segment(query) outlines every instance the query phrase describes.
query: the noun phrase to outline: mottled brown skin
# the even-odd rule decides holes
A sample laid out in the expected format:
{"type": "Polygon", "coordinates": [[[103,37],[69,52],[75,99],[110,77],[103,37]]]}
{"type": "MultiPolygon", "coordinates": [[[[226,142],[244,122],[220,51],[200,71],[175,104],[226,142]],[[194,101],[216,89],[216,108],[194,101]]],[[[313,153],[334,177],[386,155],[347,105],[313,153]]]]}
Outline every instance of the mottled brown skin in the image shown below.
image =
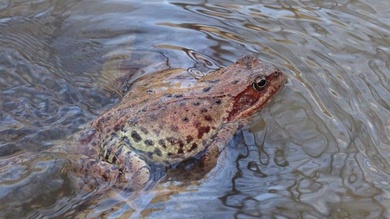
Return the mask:
{"type": "Polygon", "coordinates": [[[286,81],[286,77],[274,66],[260,61],[256,57],[248,55],[241,58],[235,63],[226,68],[210,73],[199,79],[195,79],[187,71],[180,69],[173,69],[142,77],[135,81],[123,99],[117,106],[103,114],[78,136],[80,142],[74,151],[82,154],[82,158],[73,163],[77,173],[82,175],[80,184],[88,184],[91,180],[104,181],[122,188],[131,190],[143,188],[151,178],[151,165],[158,165],[168,167],[173,167],[177,164],[190,158],[198,158],[208,170],[214,166],[219,153],[223,150],[236,131],[251,120],[254,114],[262,109],[272,98],[286,81]]]}

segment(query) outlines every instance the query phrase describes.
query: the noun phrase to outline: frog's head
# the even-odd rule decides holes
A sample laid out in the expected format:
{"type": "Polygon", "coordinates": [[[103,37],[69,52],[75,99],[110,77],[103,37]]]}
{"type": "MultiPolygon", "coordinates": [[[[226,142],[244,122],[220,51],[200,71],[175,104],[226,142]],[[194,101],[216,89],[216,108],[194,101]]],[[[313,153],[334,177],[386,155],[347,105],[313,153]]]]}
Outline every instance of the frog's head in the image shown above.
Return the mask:
{"type": "Polygon", "coordinates": [[[277,68],[274,65],[263,62],[250,54],[239,59],[235,64],[228,67],[224,74],[233,74],[231,76],[230,84],[231,88],[229,90],[234,92],[230,92],[232,103],[227,119],[229,121],[233,121],[249,119],[254,113],[259,111],[267,104],[286,82],[287,80],[286,76],[277,68]]]}

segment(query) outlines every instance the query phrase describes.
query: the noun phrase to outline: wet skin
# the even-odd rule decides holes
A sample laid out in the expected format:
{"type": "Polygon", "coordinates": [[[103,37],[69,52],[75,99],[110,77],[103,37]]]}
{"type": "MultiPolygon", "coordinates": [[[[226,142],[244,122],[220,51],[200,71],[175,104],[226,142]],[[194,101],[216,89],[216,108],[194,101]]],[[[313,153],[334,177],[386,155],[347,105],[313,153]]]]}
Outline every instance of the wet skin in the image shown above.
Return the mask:
{"type": "Polygon", "coordinates": [[[137,190],[143,188],[151,179],[154,165],[166,168],[174,167],[179,163],[192,158],[199,159],[205,169],[209,170],[215,165],[218,155],[226,146],[237,130],[252,120],[254,115],[262,109],[275,95],[286,82],[286,77],[281,71],[271,64],[265,63],[253,56],[248,55],[239,59],[236,63],[196,79],[183,69],[172,69],[145,76],[138,79],[133,83],[128,92],[119,104],[88,125],[85,129],[73,137],[74,146],[69,148],[67,152],[71,157],[73,173],[78,180],[78,186],[82,187],[86,185],[90,186],[102,183],[108,183],[123,189],[137,190]]]}

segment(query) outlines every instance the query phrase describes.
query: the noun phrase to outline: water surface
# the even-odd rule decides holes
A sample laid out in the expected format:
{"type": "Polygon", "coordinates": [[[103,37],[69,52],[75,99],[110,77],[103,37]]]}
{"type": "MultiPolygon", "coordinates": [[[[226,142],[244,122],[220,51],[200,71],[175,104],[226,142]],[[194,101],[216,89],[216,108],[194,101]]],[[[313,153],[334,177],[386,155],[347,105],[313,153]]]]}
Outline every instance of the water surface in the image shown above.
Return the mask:
{"type": "Polygon", "coordinates": [[[0,217],[17,218],[69,217],[146,218],[281,218],[389,218],[390,194],[390,76],[390,21],[389,4],[385,1],[206,1],[71,1],[27,1],[0,1],[0,163],[24,153],[37,153],[60,142],[119,101],[121,92],[127,88],[122,82],[142,74],[150,74],[159,69],[181,67],[193,71],[207,72],[230,64],[243,54],[254,53],[263,60],[275,64],[289,76],[289,82],[269,106],[262,111],[261,118],[250,127],[239,133],[230,145],[227,158],[205,177],[199,180],[165,180],[149,191],[127,200],[122,199],[117,195],[82,198],[70,186],[69,180],[61,171],[62,161],[50,156],[44,156],[25,165],[19,164],[7,169],[0,166],[0,217]]]}

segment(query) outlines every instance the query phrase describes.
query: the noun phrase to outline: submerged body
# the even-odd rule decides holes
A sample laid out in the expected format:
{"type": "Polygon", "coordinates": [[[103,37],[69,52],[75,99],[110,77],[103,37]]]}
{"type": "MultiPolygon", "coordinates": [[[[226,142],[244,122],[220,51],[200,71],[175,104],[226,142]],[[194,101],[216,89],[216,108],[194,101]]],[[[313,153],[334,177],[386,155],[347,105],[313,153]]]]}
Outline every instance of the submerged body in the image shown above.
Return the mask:
{"type": "Polygon", "coordinates": [[[214,165],[219,154],[238,129],[250,121],[255,113],[261,110],[273,97],[286,81],[286,77],[274,66],[260,61],[254,56],[244,56],[235,63],[226,68],[210,73],[203,77],[197,79],[184,70],[174,69],[139,78],[132,85],[129,91],[118,105],[105,113],[77,135],[77,146],[71,148],[69,154],[77,154],[78,158],[73,160],[74,171],[81,184],[88,184],[92,178],[94,182],[104,181],[122,188],[131,190],[143,188],[151,179],[153,166],[173,167],[177,164],[190,158],[198,158],[208,170],[214,165]]]}

